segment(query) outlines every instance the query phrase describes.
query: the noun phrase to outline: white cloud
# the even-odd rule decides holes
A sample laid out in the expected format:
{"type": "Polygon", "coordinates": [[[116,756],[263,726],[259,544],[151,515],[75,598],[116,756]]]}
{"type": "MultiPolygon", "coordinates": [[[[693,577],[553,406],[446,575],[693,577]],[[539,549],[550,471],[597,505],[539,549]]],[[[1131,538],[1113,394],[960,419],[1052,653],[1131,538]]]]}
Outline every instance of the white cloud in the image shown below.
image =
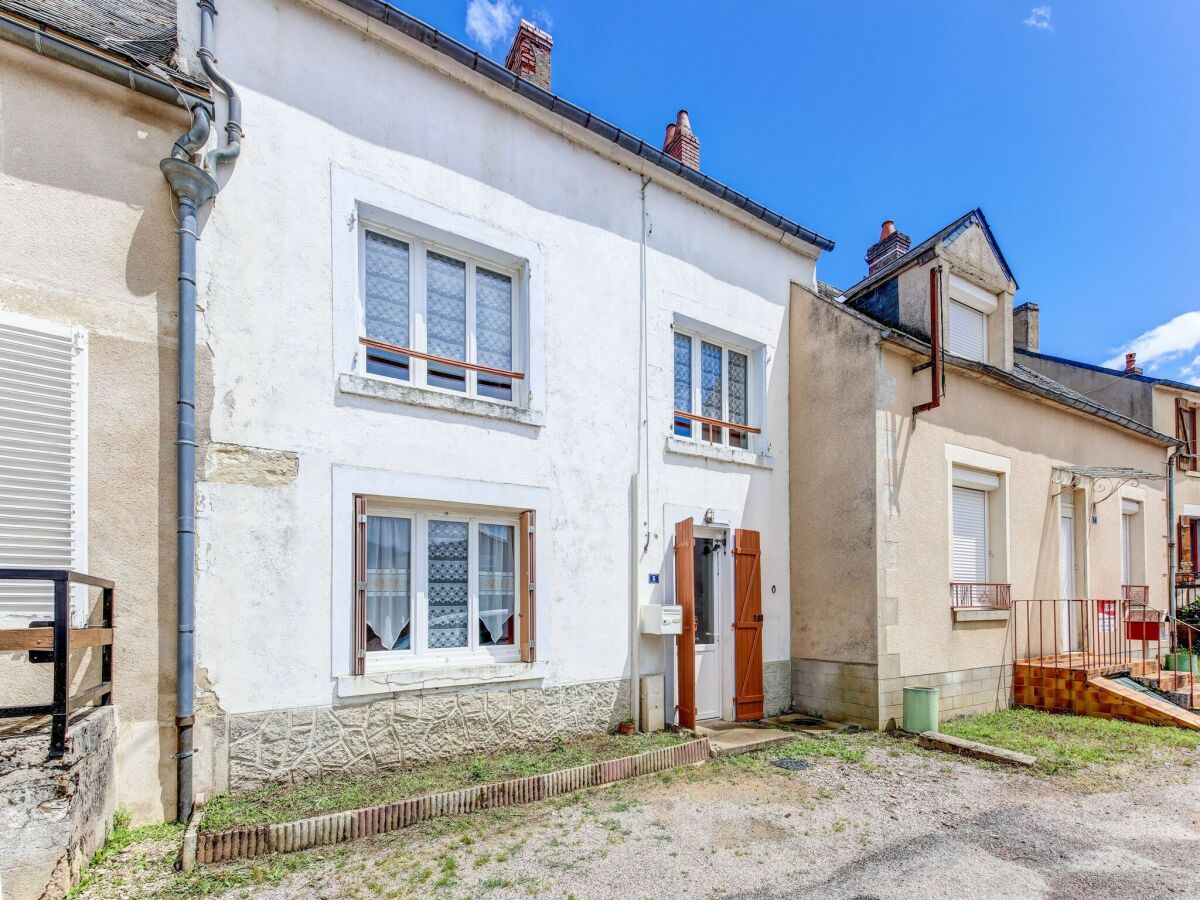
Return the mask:
{"type": "Polygon", "coordinates": [[[1037,30],[1050,31],[1054,31],[1054,26],[1052,20],[1052,7],[1048,6],[1039,6],[1032,9],[1030,14],[1024,21],[1025,25],[1037,30]]]}
{"type": "MultiPolygon", "coordinates": [[[[1137,353],[1138,364],[1148,371],[1154,371],[1176,362],[1200,349],[1200,311],[1190,311],[1183,314],[1138,336],[1128,346],[1121,349],[1119,353],[1103,363],[1106,367],[1123,368],[1125,352],[1137,353]]],[[[1191,377],[1191,373],[1200,372],[1200,356],[1196,356],[1191,362],[1181,367],[1184,377],[1191,377]]]]}
{"type": "Polygon", "coordinates": [[[521,10],[512,0],[468,0],[466,23],[466,30],[469,35],[486,49],[490,50],[497,42],[511,36],[520,18],[521,10]]]}

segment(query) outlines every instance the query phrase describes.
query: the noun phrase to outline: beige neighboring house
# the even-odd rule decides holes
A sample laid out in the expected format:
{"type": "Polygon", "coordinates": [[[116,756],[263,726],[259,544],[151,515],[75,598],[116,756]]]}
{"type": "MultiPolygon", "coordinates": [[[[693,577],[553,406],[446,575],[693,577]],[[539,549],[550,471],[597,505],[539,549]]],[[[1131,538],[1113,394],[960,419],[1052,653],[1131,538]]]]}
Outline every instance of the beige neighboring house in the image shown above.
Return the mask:
{"type": "MultiPolygon", "coordinates": [[[[176,279],[176,222],[159,163],[192,120],[178,100],[203,101],[208,89],[178,72],[167,76],[174,50],[174,2],[159,1],[40,3],[0,0],[0,222],[0,567],[70,568],[114,581],[117,631],[114,663],[119,734],[117,804],[143,820],[159,818],[174,799],[175,519],[176,279]]],[[[25,652],[0,652],[0,707],[51,702],[51,664],[29,664],[25,652]]],[[[0,583],[0,630],[54,618],[49,584],[0,583]]],[[[96,651],[78,651],[71,656],[76,669],[95,662],[96,651]]],[[[94,673],[76,673],[76,687],[94,682],[94,673]]],[[[0,732],[15,721],[0,718],[0,732]]],[[[85,612],[76,606],[76,625],[85,612]]]]}
{"type": "Polygon", "coordinates": [[[1197,601],[1200,582],[1200,446],[1197,427],[1200,414],[1200,386],[1146,375],[1132,354],[1127,354],[1125,369],[1114,369],[1039,353],[1038,306],[1024,303],[1017,321],[1025,323],[1016,336],[1016,357],[1021,363],[1164,433],[1173,435],[1183,443],[1176,457],[1173,475],[1174,510],[1174,571],[1177,607],[1197,601]]]}
{"type": "Polygon", "coordinates": [[[915,247],[890,221],[867,254],[869,275],[844,293],[823,284],[818,293],[794,284],[791,314],[792,654],[794,708],[879,728],[901,719],[904,686],[940,687],[942,718],[1006,707],[1011,700],[1014,606],[1022,601],[1124,597],[1130,584],[1148,587],[1152,604],[1165,605],[1168,568],[1165,462],[1176,441],[1027,367],[1013,356],[1013,300],[1018,286],[980,210],[973,210],[915,247]],[[942,368],[931,364],[930,321],[935,306],[941,321],[942,368]]]}

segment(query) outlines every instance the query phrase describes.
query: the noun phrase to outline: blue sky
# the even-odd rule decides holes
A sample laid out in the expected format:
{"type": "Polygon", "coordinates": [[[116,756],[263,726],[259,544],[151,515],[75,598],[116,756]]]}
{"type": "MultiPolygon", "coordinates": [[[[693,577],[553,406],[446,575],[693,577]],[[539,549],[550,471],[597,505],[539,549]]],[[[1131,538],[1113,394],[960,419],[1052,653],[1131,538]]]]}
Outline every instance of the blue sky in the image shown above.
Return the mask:
{"type": "Polygon", "coordinates": [[[1200,4],[1197,0],[1024,2],[1009,0],[912,0],[880,2],[656,2],[620,0],[392,0],[398,7],[502,61],[519,17],[530,18],[554,34],[553,90],[646,139],[658,140],[678,107],[689,108],[704,171],[834,240],[838,247],[819,262],[818,276],[844,288],[865,274],[863,255],[887,217],[917,242],[974,206],[982,207],[1021,285],[1018,300],[1040,304],[1042,351],[1103,364],[1133,348],[1149,374],[1200,381],[1200,296],[1195,271],[1200,260],[1200,81],[1200,4]]]}

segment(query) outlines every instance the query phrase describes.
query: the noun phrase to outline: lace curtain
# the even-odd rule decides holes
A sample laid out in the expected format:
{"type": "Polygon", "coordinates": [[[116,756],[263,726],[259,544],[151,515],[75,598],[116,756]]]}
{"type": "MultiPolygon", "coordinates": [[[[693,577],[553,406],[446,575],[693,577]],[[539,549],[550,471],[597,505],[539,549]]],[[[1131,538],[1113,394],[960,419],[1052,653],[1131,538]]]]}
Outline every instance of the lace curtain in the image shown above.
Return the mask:
{"type": "Polygon", "coordinates": [[[411,645],[410,635],[411,607],[411,520],[393,517],[368,516],[367,529],[367,623],[381,644],[370,649],[390,650],[409,649],[411,645]]]}

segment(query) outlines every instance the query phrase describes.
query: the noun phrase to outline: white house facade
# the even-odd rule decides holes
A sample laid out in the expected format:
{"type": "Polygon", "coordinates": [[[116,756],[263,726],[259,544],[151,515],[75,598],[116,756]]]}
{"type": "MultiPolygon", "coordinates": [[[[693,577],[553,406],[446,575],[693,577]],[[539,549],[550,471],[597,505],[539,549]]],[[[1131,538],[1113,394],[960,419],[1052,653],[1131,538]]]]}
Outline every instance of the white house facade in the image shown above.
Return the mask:
{"type": "MultiPolygon", "coordinates": [[[[641,676],[663,677],[665,720],[757,718],[790,706],[787,394],[789,284],[815,284],[815,259],[831,243],[717,185],[634,147],[635,138],[602,135],[590,116],[531,86],[550,73],[539,71],[513,89],[414,35],[414,21],[367,3],[250,0],[222,10],[218,47],[223,72],[239,86],[247,135],[243,152],[203,229],[199,260],[200,338],[212,352],[212,384],[200,384],[199,415],[210,435],[197,452],[197,790],[220,790],[331,772],[364,771],[605,729],[641,711],[641,676]],[[643,607],[675,603],[677,555],[696,598],[696,653],[682,663],[695,700],[680,683],[673,635],[643,634],[643,607]],[[688,523],[689,546],[675,547],[680,522],[688,523]],[[734,609],[754,592],[762,607],[734,609]]],[[[671,132],[698,164],[698,145],[682,113],[671,132]]]]}

